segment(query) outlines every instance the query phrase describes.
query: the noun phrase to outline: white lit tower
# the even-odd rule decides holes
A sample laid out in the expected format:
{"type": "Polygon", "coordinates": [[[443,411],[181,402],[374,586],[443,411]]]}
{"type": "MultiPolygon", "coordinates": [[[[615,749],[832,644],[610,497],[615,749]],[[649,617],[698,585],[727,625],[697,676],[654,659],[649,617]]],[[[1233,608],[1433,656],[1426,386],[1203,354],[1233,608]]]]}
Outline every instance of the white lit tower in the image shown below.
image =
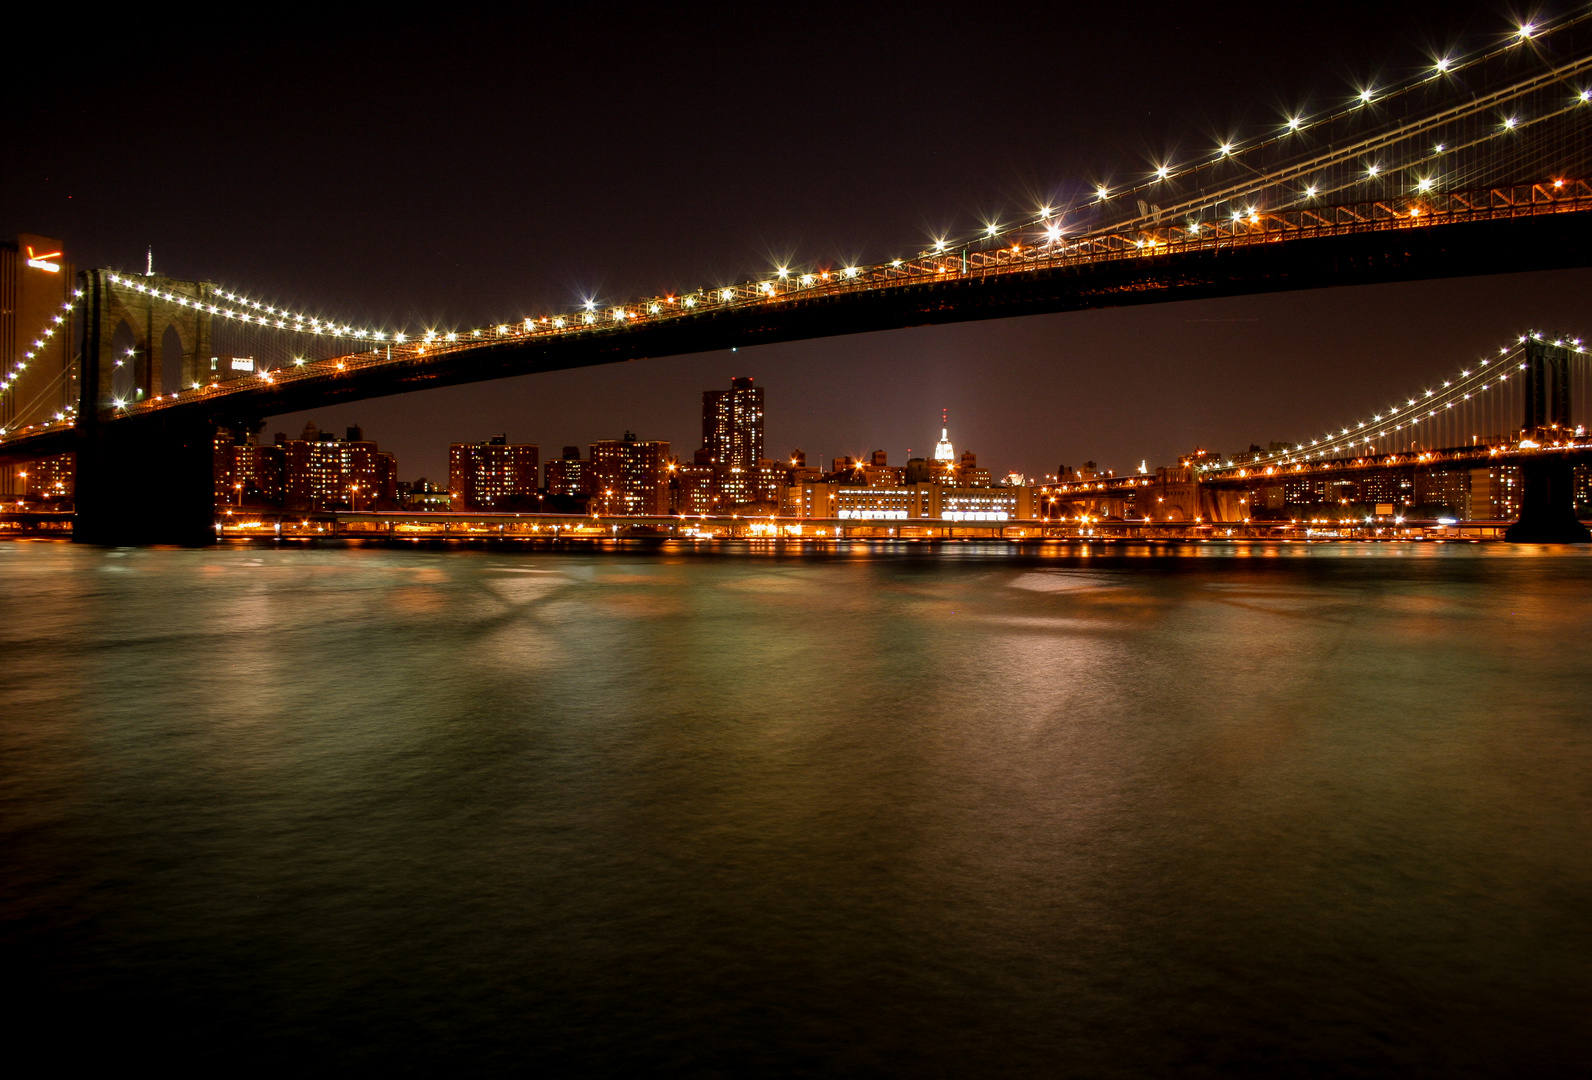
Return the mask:
{"type": "Polygon", "coordinates": [[[953,446],[948,436],[948,410],[942,410],[942,435],[935,448],[933,455],[933,466],[936,472],[948,473],[954,471],[956,462],[953,446]]]}

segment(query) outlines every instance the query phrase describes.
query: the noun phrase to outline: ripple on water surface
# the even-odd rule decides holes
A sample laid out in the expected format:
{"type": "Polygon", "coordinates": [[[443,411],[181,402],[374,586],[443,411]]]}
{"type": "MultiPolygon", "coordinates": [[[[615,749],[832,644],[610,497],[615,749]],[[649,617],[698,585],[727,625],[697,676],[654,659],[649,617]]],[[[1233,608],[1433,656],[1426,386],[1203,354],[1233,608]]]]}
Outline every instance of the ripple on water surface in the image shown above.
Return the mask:
{"type": "Polygon", "coordinates": [[[288,1065],[311,1061],[464,1071],[1083,1075],[1585,1075],[1592,1058],[1592,664],[1592,557],[1572,550],[1404,546],[1051,549],[1019,556],[1002,548],[551,552],[314,549],[116,550],[0,543],[0,937],[22,1024],[75,1027],[65,1055],[288,1065]]]}

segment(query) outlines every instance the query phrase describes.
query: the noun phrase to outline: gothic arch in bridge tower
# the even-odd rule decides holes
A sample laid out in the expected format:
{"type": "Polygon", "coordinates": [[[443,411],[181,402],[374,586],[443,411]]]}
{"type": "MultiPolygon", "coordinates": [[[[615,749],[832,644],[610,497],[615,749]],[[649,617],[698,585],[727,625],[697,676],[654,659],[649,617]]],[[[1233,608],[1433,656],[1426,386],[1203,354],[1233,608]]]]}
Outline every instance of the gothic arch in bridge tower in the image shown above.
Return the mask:
{"type": "Polygon", "coordinates": [[[160,383],[154,388],[158,393],[169,394],[181,389],[185,385],[190,385],[194,380],[191,376],[189,358],[192,354],[185,347],[180,332],[174,324],[168,321],[160,339],[159,351],[160,383]]]}
{"type": "Polygon", "coordinates": [[[93,403],[95,409],[108,407],[112,390],[129,400],[167,392],[179,385],[191,385],[208,377],[212,316],[194,304],[182,305],[168,295],[206,302],[215,287],[207,283],[182,281],[157,274],[113,281],[110,272],[94,270],[100,288],[98,382],[103,400],[93,403]],[[127,345],[114,344],[124,324],[132,339],[134,362],[127,366],[129,378],[117,379],[116,359],[125,358],[127,345]]]}
{"type": "Polygon", "coordinates": [[[105,385],[109,387],[110,396],[124,400],[130,399],[133,395],[136,382],[136,364],[126,363],[130,352],[135,359],[138,347],[138,336],[126,318],[118,320],[108,340],[111,364],[109,381],[105,385]],[[115,366],[118,360],[122,361],[121,366],[115,366]]]}

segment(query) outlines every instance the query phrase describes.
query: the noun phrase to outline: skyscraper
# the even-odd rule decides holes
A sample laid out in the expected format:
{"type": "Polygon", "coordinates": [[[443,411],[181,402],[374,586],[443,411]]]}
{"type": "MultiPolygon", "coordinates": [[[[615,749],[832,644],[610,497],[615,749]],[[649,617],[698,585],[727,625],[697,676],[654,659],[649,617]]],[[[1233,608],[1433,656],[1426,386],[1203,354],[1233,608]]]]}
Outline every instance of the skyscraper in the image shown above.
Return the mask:
{"type": "Polygon", "coordinates": [[[731,390],[707,391],[703,393],[703,449],[707,450],[712,464],[749,472],[758,466],[763,456],[764,442],[764,407],[763,388],[754,387],[752,377],[732,378],[731,390]]]}

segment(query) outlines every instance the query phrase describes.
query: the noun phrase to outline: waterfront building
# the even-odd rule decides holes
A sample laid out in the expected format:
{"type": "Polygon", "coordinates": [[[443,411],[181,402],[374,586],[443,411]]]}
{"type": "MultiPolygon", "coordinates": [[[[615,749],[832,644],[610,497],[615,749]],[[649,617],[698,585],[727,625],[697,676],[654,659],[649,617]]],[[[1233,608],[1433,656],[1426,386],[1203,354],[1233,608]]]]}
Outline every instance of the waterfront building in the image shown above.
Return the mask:
{"type": "Polygon", "coordinates": [[[783,512],[788,516],[808,518],[834,518],[838,516],[838,495],[841,485],[817,480],[807,480],[800,483],[790,485],[783,501],[783,512]]]}
{"type": "Polygon", "coordinates": [[[703,393],[702,448],[708,451],[711,463],[748,472],[756,467],[763,458],[764,436],[764,388],[754,386],[752,377],[732,378],[730,390],[710,390],[703,393]]]}
{"type": "MultiPolygon", "coordinates": [[[[316,510],[345,507],[360,510],[393,505],[396,501],[396,461],[392,454],[380,451],[376,444],[361,437],[339,439],[333,432],[319,432],[315,440],[288,440],[281,435],[277,444],[281,454],[282,484],[282,503],[285,509],[316,510]]],[[[348,428],[348,436],[362,436],[360,429],[348,428]]]]}
{"type": "Polygon", "coordinates": [[[22,496],[33,499],[67,500],[73,496],[75,480],[75,454],[66,453],[13,465],[8,468],[9,488],[6,494],[22,496]]]}
{"type": "Polygon", "coordinates": [[[499,435],[484,443],[457,443],[450,446],[449,488],[454,510],[534,509],[538,494],[539,448],[538,444],[507,444],[505,435],[499,435]]]}
{"type": "Polygon", "coordinates": [[[1513,520],[1519,518],[1522,498],[1522,482],[1519,468],[1513,465],[1470,470],[1465,520],[1513,520]]]}
{"type": "Polygon", "coordinates": [[[710,515],[717,513],[720,501],[716,480],[717,469],[710,460],[710,452],[704,448],[697,450],[692,462],[672,462],[670,469],[670,512],[675,514],[710,515]]]}
{"type": "Polygon", "coordinates": [[[426,477],[422,477],[408,484],[399,483],[398,488],[399,501],[404,509],[427,511],[446,511],[452,509],[452,500],[448,490],[431,482],[426,477]]]}
{"type": "Polygon", "coordinates": [[[611,515],[667,515],[670,509],[669,442],[638,440],[632,432],[626,432],[623,439],[593,442],[590,449],[590,479],[591,507],[595,512],[611,515]]]}
{"type": "Polygon", "coordinates": [[[1036,512],[1036,489],[1028,486],[993,488],[956,487],[934,483],[911,485],[868,487],[835,485],[834,517],[856,520],[909,520],[955,522],[1012,521],[1034,519],[1036,512]]]}
{"type": "Polygon", "coordinates": [[[581,457],[578,446],[564,446],[560,458],[549,460],[546,466],[546,493],[550,496],[561,496],[578,497],[588,494],[589,460],[581,457]]]}
{"type": "Polygon", "coordinates": [[[1008,521],[1033,519],[1035,488],[1028,486],[995,488],[947,488],[939,492],[937,517],[945,521],[1008,521]]]}

